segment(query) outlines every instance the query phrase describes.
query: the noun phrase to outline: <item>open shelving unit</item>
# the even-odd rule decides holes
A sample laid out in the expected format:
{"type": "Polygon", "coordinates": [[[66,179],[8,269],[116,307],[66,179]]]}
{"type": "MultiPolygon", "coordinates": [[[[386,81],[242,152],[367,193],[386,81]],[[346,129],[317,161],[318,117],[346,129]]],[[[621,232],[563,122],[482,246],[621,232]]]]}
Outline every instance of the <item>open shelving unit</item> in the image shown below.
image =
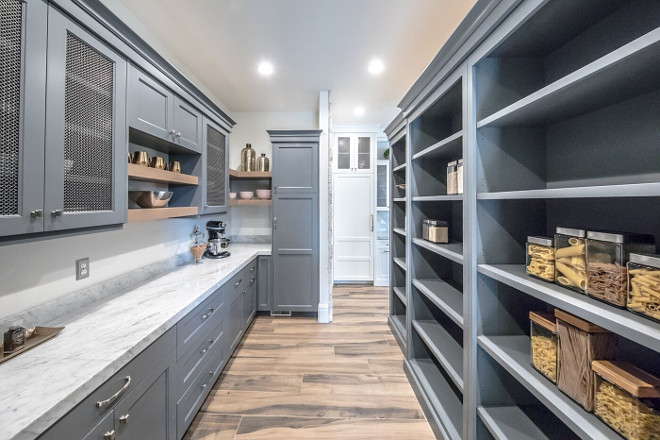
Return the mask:
{"type": "MultiPolygon", "coordinates": [[[[404,155],[393,158],[393,179],[406,184],[404,192],[393,187],[392,237],[406,254],[391,265],[406,276],[394,281],[393,297],[407,296],[406,311],[406,372],[438,438],[471,440],[568,439],[619,439],[619,435],[591,413],[586,412],[530,365],[529,312],[561,309],[618,334],[616,358],[630,362],[655,375],[660,375],[660,323],[527,275],[525,268],[526,238],[532,235],[553,236],[557,226],[653,234],[660,249],[660,153],[658,131],[660,124],[660,2],[645,0],[523,0],[516,2],[476,2],[481,13],[487,3],[493,20],[484,19],[474,34],[483,38],[466,38],[451,56],[441,53],[403,101],[401,115],[409,144],[404,155]],[[434,244],[423,239],[421,220],[425,218],[444,220],[450,224],[450,244],[434,244]],[[447,195],[446,163],[464,157],[465,192],[459,195],[447,195]]],[[[397,122],[386,129],[392,141],[398,135],[397,122]]]]}
{"type": "MultiPolygon", "coordinates": [[[[240,171],[229,169],[230,187],[230,191],[237,193],[237,198],[240,191],[254,191],[257,189],[271,189],[272,185],[272,172],[254,171],[240,171]]],[[[238,198],[229,200],[229,205],[233,207],[246,206],[272,206],[272,199],[257,199],[255,193],[255,197],[251,199],[242,199],[238,198]]]]}

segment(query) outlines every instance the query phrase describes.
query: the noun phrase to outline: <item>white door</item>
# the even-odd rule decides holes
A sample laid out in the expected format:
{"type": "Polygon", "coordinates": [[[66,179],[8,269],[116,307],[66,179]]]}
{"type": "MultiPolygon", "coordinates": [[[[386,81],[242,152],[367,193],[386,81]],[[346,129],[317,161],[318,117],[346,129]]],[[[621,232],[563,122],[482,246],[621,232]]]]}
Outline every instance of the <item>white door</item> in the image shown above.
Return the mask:
{"type": "Polygon", "coordinates": [[[351,281],[373,281],[373,232],[375,220],[373,216],[373,176],[369,174],[343,174],[339,173],[334,175],[333,204],[334,216],[334,281],[338,282],[351,281]]]}
{"type": "Polygon", "coordinates": [[[389,286],[389,265],[390,259],[389,240],[378,240],[378,243],[376,257],[376,271],[374,279],[374,286],[389,286]]]}

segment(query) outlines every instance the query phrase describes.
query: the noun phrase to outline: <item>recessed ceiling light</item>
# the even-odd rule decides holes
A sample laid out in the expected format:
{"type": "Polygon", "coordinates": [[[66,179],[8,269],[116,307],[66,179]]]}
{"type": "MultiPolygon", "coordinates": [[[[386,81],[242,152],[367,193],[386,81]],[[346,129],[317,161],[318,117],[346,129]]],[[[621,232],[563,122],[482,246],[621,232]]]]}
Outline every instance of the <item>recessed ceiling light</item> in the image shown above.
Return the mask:
{"type": "Polygon", "coordinates": [[[268,76],[272,75],[274,71],[274,67],[273,66],[270,62],[266,61],[262,61],[258,66],[258,72],[263,76],[268,76]]]}
{"type": "Polygon", "coordinates": [[[379,59],[377,58],[373,58],[370,62],[368,66],[368,70],[372,75],[376,75],[381,74],[384,70],[385,67],[383,62],[379,59]]]}
{"type": "Polygon", "coordinates": [[[361,116],[365,114],[365,110],[363,107],[359,106],[355,108],[354,111],[353,110],[355,116],[361,116]]]}

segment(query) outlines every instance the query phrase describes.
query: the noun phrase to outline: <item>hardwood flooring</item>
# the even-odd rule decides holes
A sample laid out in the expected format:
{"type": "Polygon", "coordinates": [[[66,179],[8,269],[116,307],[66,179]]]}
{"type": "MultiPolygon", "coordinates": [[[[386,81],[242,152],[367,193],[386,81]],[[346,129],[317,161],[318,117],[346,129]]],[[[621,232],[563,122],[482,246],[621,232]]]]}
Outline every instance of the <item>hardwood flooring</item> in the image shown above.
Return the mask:
{"type": "Polygon", "coordinates": [[[257,317],[188,431],[184,440],[336,439],[398,439],[430,440],[435,438],[426,420],[403,371],[403,356],[387,325],[388,296],[386,288],[359,286],[343,286],[334,288],[334,323],[318,324],[314,318],[287,318],[257,317]]]}

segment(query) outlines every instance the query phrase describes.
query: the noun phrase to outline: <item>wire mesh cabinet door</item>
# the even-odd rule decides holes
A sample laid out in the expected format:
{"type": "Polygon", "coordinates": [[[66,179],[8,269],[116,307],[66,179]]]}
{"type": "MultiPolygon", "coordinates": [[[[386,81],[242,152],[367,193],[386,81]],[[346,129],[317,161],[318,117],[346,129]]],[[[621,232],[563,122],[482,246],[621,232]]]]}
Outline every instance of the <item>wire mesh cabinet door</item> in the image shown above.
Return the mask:
{"type": "Polygon", "coordinates": [[[46,55],[46,37],[43,32],[47,25],[47,4],[40,0],[0,0],[0,200],[0,236],[39,232],[43,230],[43,193],[46,55]]]}
{"type": "Polygon", "coordinates": [[[215,213],[222,213],[227,212],[228,204],[229,179],[228,168],[228,149],[229,139],[228,132],[205,117],[203,127],[203,150],[202,159],[204,164],[203,169],[202,183],[203,187],[203,198],[202,209],[204,214],[215,213]]]}
{"type": "Polygon", "coordinates": [[[118,224],[127,221],[127,174],[126,87],[127,67],[124,59],[82,28],[69,20],[51,6],[48,14],[48,40],[46,129],[44,221],[45,230],[56,230],[118,224]]]}

